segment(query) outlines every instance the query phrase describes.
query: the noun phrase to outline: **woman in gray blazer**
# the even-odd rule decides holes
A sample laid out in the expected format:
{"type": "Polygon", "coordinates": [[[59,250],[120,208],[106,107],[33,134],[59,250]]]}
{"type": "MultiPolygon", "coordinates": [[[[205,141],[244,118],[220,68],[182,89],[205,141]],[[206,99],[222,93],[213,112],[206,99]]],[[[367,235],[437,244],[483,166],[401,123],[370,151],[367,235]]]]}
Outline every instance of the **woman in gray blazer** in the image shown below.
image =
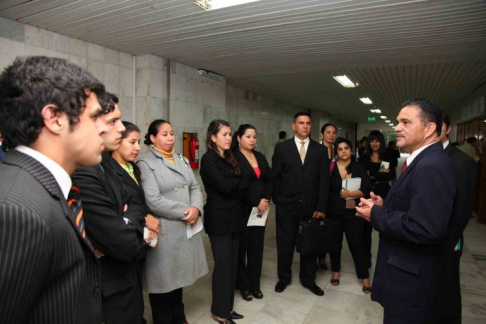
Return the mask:
{"type": "Polygon", "coordinates": [[[143,279],[144,289],[148,292],[152,310],[154,324],[163,323],[186,323],[182,298],[182,288],[191,285],[199,278],[208,273],[208,267],[202,237],[200,232],[188,239],[187,232],[188,227],[192,228],[202,221],[203,201],[201,190],[187,159],[174,152],[174,133],[171,124],[167,121],[158,119],[152,122],[145,137],[144,143],[150,146],[150,150],[137,164],[141,172],[142,185],[145,192],[146,202],[151,211],[161,222],[161,230],[158,236],[158,246],[147,253],[147,259],[143,279]]]}

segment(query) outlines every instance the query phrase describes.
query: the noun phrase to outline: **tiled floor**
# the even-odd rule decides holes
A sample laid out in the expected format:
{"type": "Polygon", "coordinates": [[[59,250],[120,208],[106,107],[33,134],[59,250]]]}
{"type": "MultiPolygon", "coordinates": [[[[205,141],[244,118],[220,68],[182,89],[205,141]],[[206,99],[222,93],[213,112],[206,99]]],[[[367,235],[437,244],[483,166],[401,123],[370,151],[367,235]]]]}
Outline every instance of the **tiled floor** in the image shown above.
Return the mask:
{"type": "MultiPolygon", "coordinates": [[[[329,283],[331,272],[318,270],[316,282],[326,292],[323,297],[317,297],[301,286],[298,276],[298,253],[294,256],[293,277],[292,283],[282,294],[275,293],[274,286],[277,281],[277,263],[275,221],[275,215],[273,211],[268,222],[265,237],[265,246],[262,277],[261,282],[264,298],[260,300],[255,299],[249,302],[243,300],[237,290],[234,309],[246,317],[241,320],[237,320],[238,324],[249,323],[260,323],[265,324],[280,323],[291,324],[308,323],[341,324],[355,323],[366,324],[382,323],[383,309],[379,304],[371,301],[369,296],[361,292],[362,282],[356,277],[353,262],[347,245],[344,244],[342,259],[341,282],[339,286],[333,286],[329,283]]],[[[463,306],[463,324],[486,323],[486,225],[477,224],[477,218],[472,218],[465,234],[465,248],[461,263],[461,275],[463,306]]],[[[210,311],[211,299],[211,274],[213,263],[208,237],[204,234],[204,240],[210,270],[209,274],[199,280],[193,285],[184,289],[184,299],[187,321],[192,324],[210,324],[215,323],[212,319],[210,311]]],[[[150,305],[146,296],[146,304],[145,319],[152,324],[150,305]]],[[[373,255],[376,256],[378,237],[374,231],[373,242],[373,255]]]]}

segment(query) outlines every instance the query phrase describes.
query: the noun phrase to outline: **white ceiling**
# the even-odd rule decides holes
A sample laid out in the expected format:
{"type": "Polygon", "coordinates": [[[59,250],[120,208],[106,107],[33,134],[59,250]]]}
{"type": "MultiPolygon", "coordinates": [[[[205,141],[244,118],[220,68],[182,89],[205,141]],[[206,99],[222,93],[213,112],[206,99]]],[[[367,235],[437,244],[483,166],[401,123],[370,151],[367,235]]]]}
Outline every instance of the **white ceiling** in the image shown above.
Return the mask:
{"type": "Polygon", "coordinates": [[[35,1],[7,0],[0,2],[0,16],[136,55],[150,53],[198,68],[203,68],[224,75],[229,84],[291,103],[305,108],[320,109],[348,121],[363,122],[370,116],[369,107],[361,103],[358,98],[366,95],[389,117],[395,118],[401,103],[412,97],[427,97],[436,99],[447,112],[458,106],[464,98],[486,81],[486,0],[431,1],[369,0],[268,0],[212,11],[205,11],[194,4],[192,0],[148,1],[96,0],[35,1]],[[361,84],[357,89],[345,89],[333,80],[332,75],[345,74],[361,84]]]}

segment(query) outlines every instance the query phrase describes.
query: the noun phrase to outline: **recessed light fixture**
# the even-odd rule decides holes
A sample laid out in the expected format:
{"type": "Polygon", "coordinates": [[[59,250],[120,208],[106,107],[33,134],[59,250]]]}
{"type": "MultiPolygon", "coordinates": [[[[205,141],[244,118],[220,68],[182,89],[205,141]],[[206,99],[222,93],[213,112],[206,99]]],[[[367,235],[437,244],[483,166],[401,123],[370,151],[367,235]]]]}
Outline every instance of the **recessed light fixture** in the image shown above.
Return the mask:
{"type": "Polygon", "coordinates": [[[386,118],[387,120],[387,117],[383,115],[381,116],[380,117],[380,118],[385,120],[386,118]]]}
{"type": "Polygon", "coordinates": [[[379,109],[370,109],[370,112],[378,114],[381,114],[381,110],[379,109]]]}
{"type": "Polygon", "coordinates": [[[347,88],[354,88],[358,85],[354,83],[345,75],[340,75],[342,76],[333,76],[334,79],[338,82],[344,87],[347,88]]]}
{"type": "Polygon", "coordinates": [[[390,123],[392,122],[389,120],[385,120],[385,122],[390,123]]]}
{"type": "Polygon", "coordinates": [[[253,2],[260,1],[261,0],[194,0],[194,3],[202,8],[206,10],[213,10],[239,5],[253,2]]]}
{"type": "Polygon", "coordinates": [[[390,126],[394,127],[394,124],[393,123],[389,123],[390,126]]]}
{"type": "Polygon", "coordinates": [[[360,98],[360,100],[365,104],[372,104],[372,103],[371,99],[367,97],[360,98]]]}

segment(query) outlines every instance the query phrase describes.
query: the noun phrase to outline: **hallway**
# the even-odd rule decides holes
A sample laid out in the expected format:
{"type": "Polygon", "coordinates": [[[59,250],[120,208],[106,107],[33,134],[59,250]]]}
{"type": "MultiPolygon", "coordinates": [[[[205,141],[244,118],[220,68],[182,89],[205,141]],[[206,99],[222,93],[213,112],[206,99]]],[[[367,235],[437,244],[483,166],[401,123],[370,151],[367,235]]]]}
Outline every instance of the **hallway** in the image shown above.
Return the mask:
{"type": "MultiPolygon", "coordinates": [[[[265,246],[262,279],[261,284],[264,298],[260,300],[255,299],[249,302],[243,300],[237,290],[235,298],[235,310],[246,317],[236,323],[255,323],[270,324],[274,323],[297,324],[303,323],[342,324],[382,324],[383,310],[379,303],[372,302],[369,296],[362,293],[360,280],[356,278],[353,261],[346,243],[344,243],[342,258],[341,282],[339,286],[332,286],[329,282],[331,274],[330,270],[318,270],[316,282],[326,292],[323,297],[317,297],[301,286],[298,276],[298,264],[299,256],[295,252],[293,270],[293,280],[291,284],[284,292],[279,294],[274,291],[274,287],[277,280],[277,257],[275,227],[275,207],[273,206],[265,234],[265,246]]],[[[477,218],[473,217],[470,222],[465,233],[465,248],[461,263],[461,280],[463,304],[463,324],[486,323],[486,225],[477,224],[477,218]]],[[[184,290],[184,299],[187,319],[190,324],[209,324],[216,323],[212,320],[210,311],[211,299],[211,273],[213,264],[208,237],[204,234],[204,239],[208,261],[210,268],[210,273],[188,288],[184,290]]],[[[147,296],[145,296],[146,309],[145,317],[150,324],[152,323],[150,308],[147,296]]],[[[377,232],[373,232],[373,258],[375,260],[378,240],[377,232]]]]}

